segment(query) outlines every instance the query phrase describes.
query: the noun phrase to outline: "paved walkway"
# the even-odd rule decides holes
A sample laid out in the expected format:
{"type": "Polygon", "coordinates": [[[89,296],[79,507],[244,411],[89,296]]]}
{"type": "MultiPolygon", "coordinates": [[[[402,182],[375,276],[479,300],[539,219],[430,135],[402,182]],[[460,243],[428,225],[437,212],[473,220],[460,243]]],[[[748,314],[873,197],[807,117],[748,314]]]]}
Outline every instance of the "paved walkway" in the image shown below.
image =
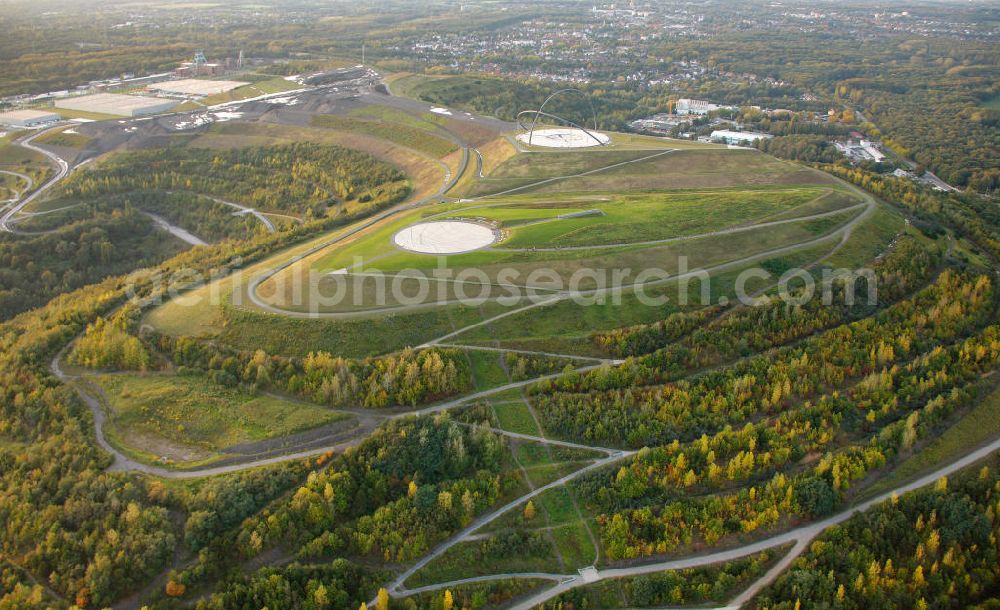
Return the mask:
{"type": "MultiPolygon", "coordinates": [[[[825,519],[745,545],[717,552],[628,567],[600,569],[591,568],[576,574],[546,574],[546,580],[557,580],[558,584],[534,595],[512,606],[513,610],[529,610],[569,590],[598,581],[692,568],[732,561],[770,549],[793,543],[792,549],[762,577],[737,596],[726,608],[739,608],[748,602],[789,567],[794,560],[807,550],[810,542],[827,529],[840,524],[854,516],[896,496],[931,485],[943,477],[949,476],[1000,451],[1000,438],[931,473],[825,519]]],[[[391,594],[398,597],[453,587],[463,583],[516,578],[533,578],[537,576],[517,573],[498,574],[431,585],[409,590],[401,584],[418,569],[430,562],[426,559],[405,572],[387,587],[391,594]]],[[[431,560],[462,540],[483,524],[474,524],[432,552],[431,560]]],[[[537,494],[528,494],[512,503],[516,505],[537,494]]],[[[609,457],[599,462],[602,466],[613,460],[609,457]]],[[[489,521],[496,519],[491,512],[489,521]]]]}

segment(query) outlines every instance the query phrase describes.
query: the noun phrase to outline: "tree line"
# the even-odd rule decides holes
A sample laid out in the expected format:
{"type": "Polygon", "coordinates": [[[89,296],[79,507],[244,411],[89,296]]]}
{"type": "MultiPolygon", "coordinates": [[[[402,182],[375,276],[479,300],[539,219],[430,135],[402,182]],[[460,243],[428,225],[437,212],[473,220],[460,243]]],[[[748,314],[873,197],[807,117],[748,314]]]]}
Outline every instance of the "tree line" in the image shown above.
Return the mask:
{"type": "Polygon", "coordinates": [[[150,340],[158,352],[166,355],[181,369],[194,369],[206,372],[219,385],[232,386],[243,383],[255,391],[271,389],[282,391],[333,407],[350,406],[377,408],[391,406],[413,406],[460,393],[472,387],[469,365],[460,350],[435,348],[420,350],[407,349],[396,354],[359,360],[335,356],[325,352],[313,352],[302,358],[269,355],[264,350],[238,351],[187,337],[176,338],[158,333],[151,333],[150,340]]]}
{"type": "Polygon", "coordinates": [[[636,447],[667,442],[675,438],[689,440],[729,424],[741,423],[756,414],[775,413],[794,400],[808,399],[828,389],[835,389],[849,379],[862,377],[884,366],[898,355],[915,354],[975,330],[987,322],[994,312],[992,283],[985,276],[967,277],[945,270],[935,284],[869,318],[837,326],[793,345],[755,356],[676,382],[662,382],[674,364],[671,360],[650,366],[631,360],[618,367],[602,367],[583,374],[572,373],[534,385],[530,392],[542,424],[549,432],[568,438],[636,447]],[[939,325],[926,326],[926,318],[938,315],[939,325]]]}

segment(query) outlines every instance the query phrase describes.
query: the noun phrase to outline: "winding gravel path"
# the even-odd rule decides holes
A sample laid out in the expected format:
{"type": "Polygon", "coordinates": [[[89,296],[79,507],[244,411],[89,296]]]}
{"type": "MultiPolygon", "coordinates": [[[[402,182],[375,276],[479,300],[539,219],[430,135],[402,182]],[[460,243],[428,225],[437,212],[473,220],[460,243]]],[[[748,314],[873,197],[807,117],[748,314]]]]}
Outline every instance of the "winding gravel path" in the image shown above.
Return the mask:
{"type": "Polygon", "coordinates": [[[342,451],[363,441],[366,435],[362,434],[349,440],[325,446],[261,458],[250,457],[246,461],[218,466],[187,470],[170,469],[144,463],[129,457],[110,444],[106,437],[104,429],[107,421],[107,415],[99,399],[93,396],[80,385],[84,378],[66,373],[61,367],[61,359],[66,351],[65,349],[53,358],[49,369],[61,382],[73,388],[89,409],[94,420],[95,436],[99,446],[111,455],[114,461],[108,470],[119,472],[135,472],[170,479],[191,479],[237,472],[251,468],[311,457],[334,451],[342,451]]]}
{"type": "Polygon", "coordinates": [[[142,212],[151,219],[155,224],[162,229],[188,244],[194,246],[203,246],[208,245],[208,243],[182,228],[172,224],[166,219],[156,214],[146,211],[142,212]]]}
{"type": "Polygon", "coordinates": [[[482,351],[504,353],[511,353],[527,355],[593,362],[604,364],[615,365],[624,363],[625,361],[621,359],[614,359],[540,351],[536,351],[468,344],[457,344],[435,343],[437,347],[463,349],[474,351],[482,351]]]}
{"type": "MultiPolygon", "coordinates": [[[[546,580],[559,580],[558,584],[512,606],[512,610],[529,610],[569,590],[599,581],[711,565],[735,560],[776,547],[793,544],[793,548],[759,579],[725,607],[735,609],[747,603],[789,567],[808,547],[810,542],[827,529],[840,524],[854,516],[896,496],[928,486],[942,478],[953,474],[1000,451],[1000,438],[992,442],[933,472],[822,520],[748,544],[717,552],[622,568],[586,569],[576,574],[544,574],[546,580]]],[[[484,517],[485,523],[471,525],[432,552],[433,557],[421,562],[390,583],[387,588],[394,597],[403,597],[418,593],[440,590],[462,584],[512,578],[544,578],[540,575],[516,573],[497,574],[407,589],[401,585],[412,574],[487,523],[496,519],[498,514],[491,513],[484,517]]],[[[537,494],[533,492],[497,510],[502,513],[537,494]]],[[[614,458],[610,457],[589,466],[586,470],[613,462],[614,458]]]]}
{"type": "Polygon", "coordinates": [[[20,212],[24,208],[41,195],[53,187],[69,173],[70,169],[69,164],[63,159],[54,153],[31,143],[36,139],[43,135],[65,127],[61,125],[52,128],[37,132],[20,141],[14,143],[20,146],[39,153],[52,160],[58,169],[56,175],[43,184],[37,189],[7,210],[0,218],[0,231],[15,233],[10,225],[12,221],[20,212]]]}
{"type": "MultiPolygon", "coordinates": [[[[204,195],[200,195],[217,203],[237,210],[236,215],[247,214],[251,215],[258,219],[266,228],[271,233],[276,232],[276,228],[272,221],[263,213],[256,209],[210,196],[204,195]]],[[[279,214],[275,215],[292,218],[296,218],[279,214]]],[[[302,219],[295,219],[300,221],[302,219]]]]}
{"type": "MultiPolygon", "coordinates": [[[[439,545],[433,550],[408,568],[387,585],[387,591],[396,596],[405,596],[410,594],[403,584],[408,578],[439,556],[477,530],[494,521],[506,513],[527,501],[549,490],[562,485],[575,479],[584,474],[622,460],[635,454],[635,451],[618,451],[576,471],[535,489],[476,519],[469,525],[447,541],[439,545]]],[[[369,606],[375,607],[375,599],[369,606]]]]}

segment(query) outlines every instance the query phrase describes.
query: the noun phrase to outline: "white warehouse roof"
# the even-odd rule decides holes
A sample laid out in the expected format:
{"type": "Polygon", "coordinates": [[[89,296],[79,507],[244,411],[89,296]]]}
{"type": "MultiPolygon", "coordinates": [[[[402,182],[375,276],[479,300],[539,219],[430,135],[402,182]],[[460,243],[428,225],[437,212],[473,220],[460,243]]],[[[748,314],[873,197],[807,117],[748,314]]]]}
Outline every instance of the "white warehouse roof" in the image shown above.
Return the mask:
{"type": "Polygon", "coordinates": [[[769,134],[754,132],[741,132],[729,130],[717,130],[712,132],[710,137],[713,139],[721,139],[728,142],[740,141],[741,142],[752,142],[759,139],[767,139],[773,137],[769,134]]]}
{"type": "Polygon", "coordinates": [[[61,118],[59,114],[49,111],[43,111],[27,109],[0,112],[0,124],[21,127],[31,126],[46,123],[59,121],[61,118]]]}
{"type": "Polygon", "coordinates": [[[55,103],[56,107],[103,114],[132,117],[158,113],[167,111],[176,105],[178,101],[163,98],[104,93],[59,99],[55,103]]]}

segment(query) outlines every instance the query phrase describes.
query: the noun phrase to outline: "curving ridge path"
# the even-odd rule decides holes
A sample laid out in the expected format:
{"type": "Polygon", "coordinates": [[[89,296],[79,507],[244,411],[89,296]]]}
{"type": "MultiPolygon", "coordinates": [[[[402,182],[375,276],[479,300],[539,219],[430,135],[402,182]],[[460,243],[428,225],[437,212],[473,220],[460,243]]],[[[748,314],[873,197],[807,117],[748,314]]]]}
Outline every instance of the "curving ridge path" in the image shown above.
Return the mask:
{"type": "MultiPolygon", "coordinates": [[[[841,237],[838,248],[850,238],[854,228],[875,210],[874,199],[867,199],[864,203],[837,211],[836,213],[863,207],[863,211],[848,222],[828,233],[815,238],[747,256],[716,265],[658,280],[615,287],[561,292],[540,299],[534,296],[527,297],[533,302],[521,308],[514,308],[495,317],[457,330],[418,346],[427,347],[461,334],[476,327],[489,324],[501,318],[517,314],[527,309],[549,305],[575,297],[588,297],[656,286],[699,277],[704,273],[713,273],[737,269],[749,263],[813,246],[841,237]]],[[[389,314],[454,304],[458,301],[445,301],[367,309],[354,312],[307,312],[282,309],[262,300],[256,293],[262,283],[306,257],[356,234],[386,217],[382,216],[339,236],[333,240],[321,244],[252,280],[248,288],[248,297],[255,306],[269,313],[299,318],[318,319],[349,319],[379,314],[389,314]]],[[[760,225],[718,233],[673,238],[667,241],[696,239],[702,237],[725,234],[760,228],[760,225]]],[[[801,222],[832,215],[824,213],[785,221],[778,221],[772,224],[783,224],[787,222],[801,222]]],[[[517,285],[528,294],[545,289],[517,285]]],[[[502,249],[496,251],[514,251],[502,249]]]]}
{"type": "Polygon", "coordinates": [[[61,367],[60,361],[65,350],[55,356],[50,366],[52,373],[63,383],[73,388],[88,407],[94,420],[95,434],[98,445],[113,457],[113,463],[107,470],[118,472],[135,472],[170,479],[186,479],[218,475],[241,471],[250,468],[311,457],[331,451],[343,450],[361,442],[361,437],[335,444],[330,446],[273,456],[220,466],[202,468],[195,470],[173,470],[140,462],[126,455],[109,443],[104,432],[107,415],[99,400],[83,389],[77,382],[80,378],[65,372],[61,367]]]}
{"type": "MultiPolygon", "coordinates": [[[[185,470],[170,469],[138,461],[121,452],[108,441],[104,431],[107,415],[99,399],[88,392],[78,383],[81,377],[67,373],[62,368],[61,361],[69,346],[54,356],[49,369],[59,381],[73,388],[90,410],[94,419],[95,435],[98,445],[113,457],[113,462],[108,471],[135,472],[170,479],[191,479],[225,474],[298,459],[304,459],[330,452],[342,451],[360,444],[367,435],[361,434],[352,439],[302,450],[256,458],[250,456],[245,460],[236,463],[185,470]]],[[[511,383],[414,410],[379,413],[366,409],[339,409],[369,420],[363,428],[372,428],[381,421],[432,414],[513,389],[521,388],[541,380],[555,378],[563,373],[556,373],[532,379],[511,383]]],[[[615,450],[537,437],[492,428],[497,433],[516,438],[550,444],[617,454],[615,450]]],[[[576,369],[582,373],[604,365],[597,364],[576,369]]]]}
{"type": "Polygon", "coordinates": [[[56,175],[42,185],[36,190],[16,203],[0,216],[0,231],[13,233],[15,231],[10,227],[11,222],[21,211],[25,207],[64,178],[70,171],[69,164],[59,156],[41,147],[31,144],[37,138],[55,130],[61,129],[63,125],[37,132],[18,142],[18,145],[43,155],[50,159],[58,169],[56,175]]]}
{"type": "MultiPolygon", "coordinates": [[[[814,238],[664,279],[615,287],[560,292],[540,300],[532,298],[530,304],[520,308],[514,308],[494,318],[457,330],[437,339],[424,343],[419,347],[427,347],[493,321],[535,307],[544,306],[575,297],[589,297],[651,287],[699,277],[703,272],[713,273],[737,269],[745,264],[821,244],[840,236],[838,248],[847,242],[856,226],[871,215],[876,207],[875,199],[867,193],[843,181],[839,181],[859,199],[861,203],[832,211],[789,219],[740,226],[707,233],[632,244],[616,244],[593,247],[589,246],[525,249],[490,248],[499,252],[530,251],[566,251],[621,247],[625,245],[658,245],[707,237],[717,237],[774,226],[825,218],[860,209],[860,213],[831,231],[814,238]]],[[[280,308],[263,300],[256,292],[263,283],[307,257],[356,235],[380,222],[401,212],[426,205],[427,199],[394,207],[262,273],[251,280],[246,290],[248,298],[257,308],[269,313],[299,318],[318,319],[349,319],[379,314],[388,314],[419,310],[456,303],[450,301],[381,307],[351,312],[339,312],[297,311],[280,308]]],[[[544,183],[589,175],[632,163],[646,161],[676,150],[670,150],[574,175],[552,178],[503,192],[507,193],[534,187],[544,183]]],[[[533,287],[523,286],[524,291],[532,292],[533,287]]],[[[446,184],[439,195],[452,187],[446,184]]],[[[459,180],[457,175],[450,184],[459,180]]]]}

